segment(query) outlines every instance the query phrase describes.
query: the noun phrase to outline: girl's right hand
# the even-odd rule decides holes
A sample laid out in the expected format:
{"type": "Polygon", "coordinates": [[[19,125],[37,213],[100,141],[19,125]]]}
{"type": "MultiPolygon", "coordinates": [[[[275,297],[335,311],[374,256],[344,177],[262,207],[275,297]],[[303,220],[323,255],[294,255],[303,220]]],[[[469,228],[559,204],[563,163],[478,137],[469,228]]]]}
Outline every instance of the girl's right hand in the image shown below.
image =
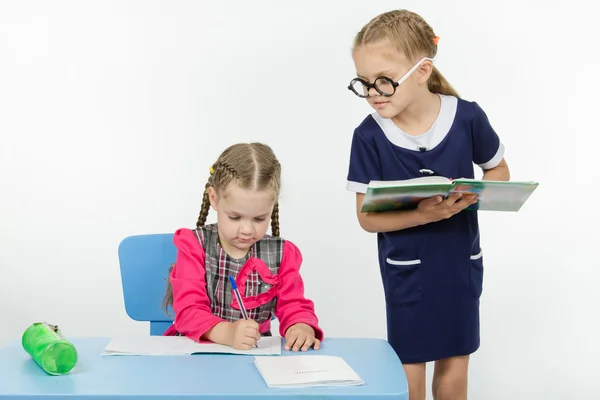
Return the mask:
{"type": "Polygon", "coordinates": [[[230,325],[229,343],[231,347],[240,350],[250,350],[260,338],[259,326],[257,322],[253,320],[240,319],[230,325]]]}
{"type": "Polygon", "coordinates": [[[417,210],[424,215],[425,218],[430,222],[434,222],[449,218],[458,213],[467,207],[477,202],[477,195],[463,195],[459,193],[458,194],[454,194],[445,199],[440,196],[435,196],[430,198],[424,199],[419,202],[417,210]]]}

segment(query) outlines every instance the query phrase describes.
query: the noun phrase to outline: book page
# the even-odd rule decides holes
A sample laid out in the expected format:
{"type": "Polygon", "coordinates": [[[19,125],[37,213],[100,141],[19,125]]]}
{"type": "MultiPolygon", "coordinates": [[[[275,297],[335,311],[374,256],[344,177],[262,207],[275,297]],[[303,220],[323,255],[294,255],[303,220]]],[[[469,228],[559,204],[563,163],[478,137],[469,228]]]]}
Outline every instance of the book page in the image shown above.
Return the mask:
{"type": "Polygon", "coordinates": [[[444,177],[436,176],[428,176],[411,179],[398,181],[371,181],[367,188],[360,211],[364,213],[389,211],[394,210],[408,210],[416,208],[419,202],[424,199],[435,196],[440,196],[445,197],[452,186],[452,181],[444,177]]]}
{"type": "Polygon", "coordinates": [[[238,350],[229,346],[213,343],[198,343],[189,338],[181,336],[144,336],[142,337],[125,337],[115,338],[110,341],[103,351],[101,355],[142,355],[151,356],[188,355],[206,353],[239,354],[240,355],[281,355],[281,337],[277,336],[269,337],[261,337],[257,343],[257,347],[249,350],[238,350]]]}
{"type": "Polygon", "coordinates": [[[363,380],[346,362],[343,358],[334,356],[316,355],[297,355],[295,356],[269,357],[255,357],[255,364],[269,388],[275,388],[298,388],[316,386],[351,386],[364,384],[363,380]]]}
{"type": "Polygon", "coordinates": [[[374,180],[370,182],[368,186],[374,188],[387,187],[410,186],[416,185],[441,184],[450,184],[451,182],[449,179],[441,176],[426,176],[422,177],[404,180],[390,181],[378,181],[374,180]]]}
{"type": "Polygon", "coordinates": [[[456,179],[450,193],[457,193],[476,194],[478,197],[478,202],[466,209],[475,210],[506,211],[516,212],[520,210],[525,203],[538,186],[538,182],[502,181],[496,181],[465,179],[456,179]]]}

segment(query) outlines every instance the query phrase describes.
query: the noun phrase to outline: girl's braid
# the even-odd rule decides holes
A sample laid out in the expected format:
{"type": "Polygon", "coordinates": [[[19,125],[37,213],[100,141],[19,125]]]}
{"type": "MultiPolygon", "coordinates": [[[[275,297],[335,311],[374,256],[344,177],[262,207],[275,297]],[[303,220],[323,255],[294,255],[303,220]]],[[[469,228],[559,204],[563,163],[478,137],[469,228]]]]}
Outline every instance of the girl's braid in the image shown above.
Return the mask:
{"type": "Polygon", "coordinates": [[[279,219],[279,207],[278,202],[276,202],[273,208],[271,219],[271,232],[272,236],[278,237],[280,236],[279,219]]]}

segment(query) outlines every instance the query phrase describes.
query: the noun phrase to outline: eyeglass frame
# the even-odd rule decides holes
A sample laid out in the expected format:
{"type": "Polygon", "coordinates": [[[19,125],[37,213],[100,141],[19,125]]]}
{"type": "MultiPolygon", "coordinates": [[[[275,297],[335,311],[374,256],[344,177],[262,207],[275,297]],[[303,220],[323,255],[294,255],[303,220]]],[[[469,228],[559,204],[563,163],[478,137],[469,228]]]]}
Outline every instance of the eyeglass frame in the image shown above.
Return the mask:
{"type": "Polygon", "coordinates": [[[384,76],[380,76],[375,79],[373,83],[367,83],[364,79],[357,77],[352,79],[347,89],[351,91],[356,95],[361,98],[365,98],[370,97],[369,93],[371,88],[375,89],[380,95],[386,97],[390,97],[394,95],[398,86],[399,87],[424,61],[429,61],[434,62],[434,58],[424,57],[417,62],[414,66],[397,81],[394,82],[391,78],[384,76]],[[391,94],[387,94],[380,91],[375,82],[381,79],[383,79],[390,83],[394,89],[391,94]],[[359,82],[368,89],[366,91],[367,95],[362,95],[357,92],[353,87],[353,83],[359,82]]]}

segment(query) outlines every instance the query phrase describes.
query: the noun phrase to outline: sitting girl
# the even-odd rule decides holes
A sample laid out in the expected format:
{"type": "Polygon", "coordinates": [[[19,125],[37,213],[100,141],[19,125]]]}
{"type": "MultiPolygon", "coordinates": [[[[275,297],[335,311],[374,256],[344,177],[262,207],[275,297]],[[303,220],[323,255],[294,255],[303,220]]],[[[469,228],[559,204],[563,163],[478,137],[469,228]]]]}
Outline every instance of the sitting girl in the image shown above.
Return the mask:
{"type": "Polygon", "coordinates": [[[258,143],[232,145],[224,151],[210,169],[210,176],[205,188],[200,214],[195,229],[178,229],[174,235],[174,243],[177,248],[176,262],[169,271],[168,285],[163,304],[166,311],[171,305],[175,313],[174,323],[164,335],[182,335],[197,341],[209,341],[241,349],[251,349],[261,336],[270,336],[270,323],[273,315],[280,321],[280,336],[285,337],[285,350],[305,351],[312,347],[317,350],[323,337],[312,301],[305,298],[303,282],[299,272],[302,259],[299,249],[291,242],[279,237],[278,200],[281,170],[279,162],[269,146],[258,143]],[[234,277],[249,318],[244,320],[229,280],[230,275],[234,277]],[[217,212],[217,224],[204,225],[210,206],[217,212]],[[270,220],[272,235],[266,235],[270,220]]]}

